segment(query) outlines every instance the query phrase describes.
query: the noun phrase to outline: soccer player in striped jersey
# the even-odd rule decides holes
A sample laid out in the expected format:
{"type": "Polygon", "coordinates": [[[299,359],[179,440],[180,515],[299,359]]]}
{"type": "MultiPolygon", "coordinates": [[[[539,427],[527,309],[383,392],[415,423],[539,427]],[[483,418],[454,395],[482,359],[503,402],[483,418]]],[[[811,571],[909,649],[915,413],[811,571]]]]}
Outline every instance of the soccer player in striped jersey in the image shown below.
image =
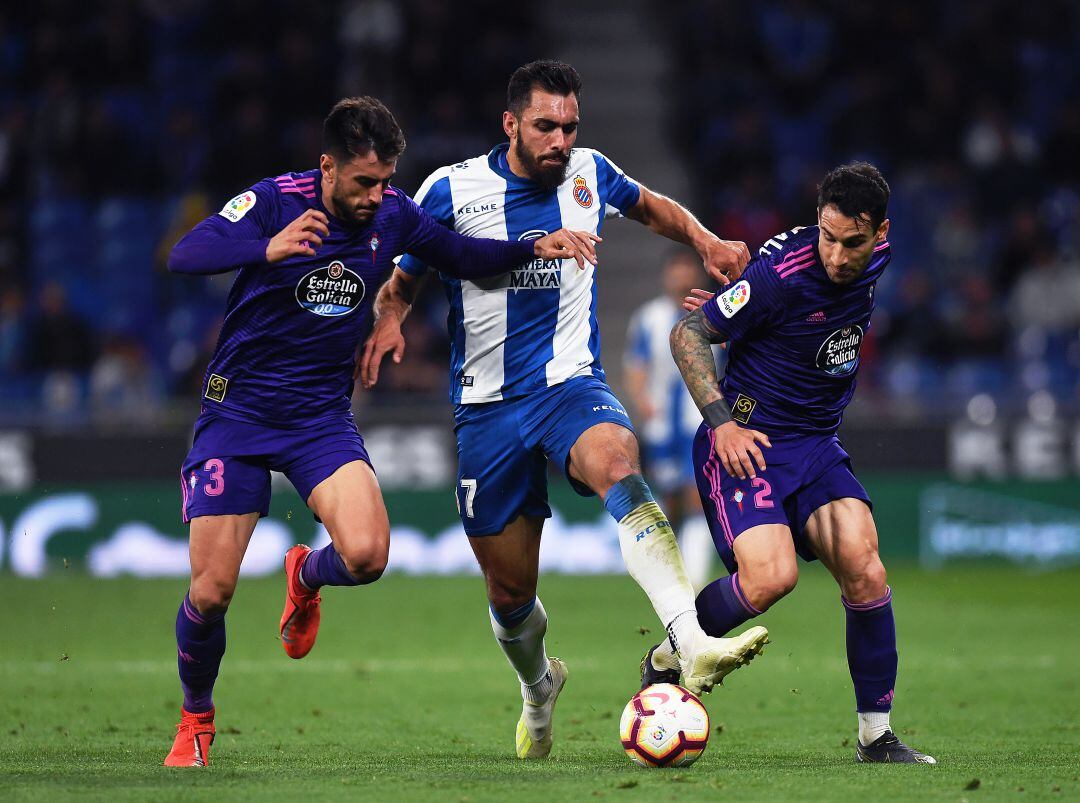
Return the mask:
{"type": "Polygon", "coordinates": [[[689,250],[682,249],[667,257],[661,272],[663,292],[637,309],[631,317],[627,335],[627,346],[623,361],[625,383],[641,429],[645,474],[655,492],[661,494],[663,506],[679,536],[679,543],[689,577],[696,590],[712,579],[713,544],[707,522],[702,512],[695,481],[691,446],[701,418],[673,360],[668,342],[671,328],[683,316],[682,301],[704,278],[699,257],[689,250]]]}
{"type": "MultiPolygon", "coordinates": [[[[758,654],[767,640],[765,628],[755,627],[734,638],[710,639],[698,625],[693,593],[672,528],[642,476],[634,430],[624,408],[605,383],[601,366],[593,269],[578,271],[563,260],[534,259],[495,279],[461,280],[440,272],[450,302],[451,380],[459,454],[457,501],[462,522],[486,580],[492,629],[521,683],[523,710],[515,736],[519,758],[545,757],[551,749],[551,711],[567,677],[564,663],[545,654],[547,615],[536,594],[539,549],[543,520],[551,515],[547,500],[547,459],[554,461],[581,495],[599,495],[616,522],[626,567],[648,596],[678,650],[686,685],[696,692],[708,691],[732,670],[758,654]]],[[[750,258],[744,244],[719,240],[679,204],[634,182],[598,151],[574,147],[578,131],[580,79],[572,66],[543,60],[520,67],[510,79],[503,127],[509,141],[486,154],[436,171],[421,186],[417,202],[437,220],[458,232],[515,241],[528,240],[564,226],[598,234],[606,217],[624,213],[662,235],[695,248],[711,272],[736,275],[750,258]]],[[[368,386],[376,382],[380,359],[391,350],[399,360],[404,346],[400,326],[428,266],[422,254],[408,254],[376,300],[377,324],[365,348],[360,375],[368,386]]]]}
{"type": "MultiPolygon", "coordinates": [[[[695,291],[698,307],[671,331],[671,352],[704,419],[693,445],[698,488],[718,550],[730,574],[703,589],[696,601],[700,622],[709,635],[722,636],[763,612],[794,588],[798,575],[797,557],[822,561],[840,586],[847,631],[847,657],[855,692],[858,725],[857,761],[936,764],[934,759],[903,744],[891,730],[890,718],[897,672],[897,651],[891,592],[878,551],[878,539],[869,495],[853,474],[851,461],[836,435],[844,411],[853,396],[862,340],[870,324],[876,284],[891,259],[887,220],[888,185],[875,166],[860,162],[830,171],[819,187],[817,224],[769,239],[738,282],[714,296],[695,291]],[[730,342],[727,372],[719,383],[711,345],[730,342]]],[[[679,665],[670,643],[662,643],[648,653],[642,667],[643,684],[677,681],[679,665]]]]}
{"type": "Polygon", "coordinates": [[[313,646],[320,620],[320,586],[356,586],[378,580],[386,564],[389,534],[387,515],[371,462],[353,419],[350,401],[356,350],[369,325],[373,288],[384,282],[396,256],[408,250],[436,263],[450,275],[473,278],[500,273],[529,258],[571,259],[584,267],[595,255],[590,235],[562,230],[529,243],[465,238],[436,223],[407,196],[388,186],[406,142],[387,107],[372,97],[346,98],[333,107],[324,124],[324,150],[318,168],[259,181],[185,235],[169,255],[169,270],[197,275],[238,271],[228,297],[225,320],[208,369],[192,446],[181,471],[184,521],[190,524],[191,584],[176,617],[178,667],[184,697],[180,724],[166,766],[206,766],[215,731],[212,692],[225,649],[225,618],[243,558],[258,519],[269,511],[271,469],[284,472],[313,513],[325,524],[333,543],[315,552],[300,544],[286,553],[286,603],[280,622],[282,644],[289,657],[302,658],[313,646]]]}

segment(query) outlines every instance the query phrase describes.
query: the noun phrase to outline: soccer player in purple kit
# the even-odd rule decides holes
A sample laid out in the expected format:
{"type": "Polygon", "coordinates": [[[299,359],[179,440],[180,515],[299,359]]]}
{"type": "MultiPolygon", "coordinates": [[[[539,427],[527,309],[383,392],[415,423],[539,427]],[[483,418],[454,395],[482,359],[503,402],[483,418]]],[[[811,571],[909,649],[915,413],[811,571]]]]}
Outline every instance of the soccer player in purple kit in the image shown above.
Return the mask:
{"type": "Polygon", "coordinates": [[[318,169],[266,178],[228,202],[219,213],[201,222],[175,246],[169,257],[169,270],[196,275],[238,271],[228,298],[225,320],[209,367],[192,447],[182,467],[183,520],[190,523],[191,584],[175,619],[179,673],[184,696],[180,724],[165,766],[206,766],[215,731],[212,692],[225,649],[225,615],[236,585],[241,562],[258,519],[269,512],[270,470],[282,470],[329,533],[332,543],[316,552],[298,544],[286,553],[286,601],[280,633],[287,655],[300,659],[313,647],[319,623],[320,587],[368,584],[380,578],[388,559],[389,525],[379,486],[351,411],[355,349],[369,328],[373,292],[393,269],[393,259],[407,250],[439,265],[446,273],[475,278],[502,273],[537,257],[595,263],[594,236],[561,229],[534,241],[512,242],[463,237],[438,224],[405,195],[388,186],[406,142],[392,114],[375,98],[359,97],[338,101],[324,123],[322,155],[318,169]]]}
{"type": "MultiPolygon", "coordinates": [[[[890,719],[897,669],[897,651],[891,592],[878,551],[878,538],[868,494],[853,474],[851,462],[836,434],[844,410],[853,396],[861,342],[870,325],[875,285],[891,258],[886,216],[889,186],[875,166],[858,162],[830,171],[819,187],[817,224],[769,239],[738,281],[715,296],[695,290],[697,308],[673,327],[670,340],[673,355],[703,418],[693,448],[698,487],[717,548],[730,574],[703,588],[696,600],[699,621],[708,635],[719,637],[760,614],[793,589],[798,577],[797,556],[822,562],[840,585],[847,624],[847,658],[855,689],[858,732],[857,761],[936,764],[936,760],[903,744],[891,730],[890,719]],[[718,382],[711,344],[730,342],[726,376],[718,382]]],[[[678,681],[678,660],[668,642],[651,649],[642,662],[642,684],[678,681]]]]}

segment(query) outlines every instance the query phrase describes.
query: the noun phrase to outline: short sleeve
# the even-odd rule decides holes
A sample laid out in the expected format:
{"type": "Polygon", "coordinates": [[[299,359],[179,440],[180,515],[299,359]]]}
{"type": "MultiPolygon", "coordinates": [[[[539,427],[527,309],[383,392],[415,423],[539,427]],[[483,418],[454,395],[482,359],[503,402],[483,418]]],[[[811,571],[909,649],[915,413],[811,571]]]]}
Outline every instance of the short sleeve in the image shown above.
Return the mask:
{"type": "MultiPolygon", "coordinates": [[[[434,221],[450,229],[454,228],[454,214],[450,189],[449,168],[443,168],[429,175],[416,194],[415,203],[409,199],[409,204],[424,210],[434,221]]],[[[398,262],[398,267],[410,275],[419,277],[426,273],[428,266],[415,256],[405,253],[398,262]]]]}
{"type": "Polygon", "coordinates": [[[740,279],[724,288],[705,304],[702,309],[711,326],[727,340],[738,340],[757,328],[775,325],[782,320],[785,305],[784,284],[773,267],[770,258],[762,257],[752,261],[740,279]]]}
{"type": "Polygon", "coordinates": [[[623,214],[637,203],[640,197],[640,187],[635,181],[626,176],[622,170],[605,156],[599,153],[594,153],[599,186],[603,188],[603,199],[605,206],[605,217],[611,217],[623,214]]]}

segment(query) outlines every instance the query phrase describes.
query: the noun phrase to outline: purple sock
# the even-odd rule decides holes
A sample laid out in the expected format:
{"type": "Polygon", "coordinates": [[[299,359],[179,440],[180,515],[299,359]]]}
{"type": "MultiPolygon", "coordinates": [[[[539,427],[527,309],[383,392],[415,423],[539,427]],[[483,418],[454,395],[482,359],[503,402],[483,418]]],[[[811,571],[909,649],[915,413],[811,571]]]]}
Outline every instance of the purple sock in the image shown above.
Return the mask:
{"type": "Polygon", "coordinates": [[[842,597],[847,623],[846,631],[848,663],[855,690],[858,712],[889,712],[892,706],[898,661],[891,589],[887,589],[886,595],[880,599],[865,603],[851,603],[842,597]]]}
{"type": "Polygon", "coordinates": [[[729,576],[721,578],[708,585],[697,595],[696,606],[700,625],[707,635],[715,637],[722,637],[738,626],[761,613],[749,603],[741,587],[737,572],[729,576]]]}
{"type": "Polygon", "coordinates": [[[184,696],[183,708],[190,713],[203,713],[213,708],[212,691],[226,646],[226,632],[223,614],[203,616],[197,610],[186,595],[178,612],[176,623],[176,636],[178,651],[178,669],[184,696]]]}
{"type": "Polygon", "coordinates": [[[354,586],[361,583],[347,569],[341,557],[334,548],[333,543],[310,553],[301,568],[300,573],[301,582],[311,590],[316,590],[324,585],[335,586],[354,586]]]}

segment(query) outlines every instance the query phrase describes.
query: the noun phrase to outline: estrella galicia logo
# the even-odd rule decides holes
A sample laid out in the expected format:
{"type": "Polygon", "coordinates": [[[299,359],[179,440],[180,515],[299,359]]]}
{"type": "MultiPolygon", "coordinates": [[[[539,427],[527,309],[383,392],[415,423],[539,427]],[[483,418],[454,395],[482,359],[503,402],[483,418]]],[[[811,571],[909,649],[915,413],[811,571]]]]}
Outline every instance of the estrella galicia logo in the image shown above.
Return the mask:
{"type": "Polygon", "coordinates": [[[864,334],[862,327],[858,325],[851,325],[835,331],[823,342],[817,354],[816,366],[832,376],[844,376],[852,374],[857,368],[861,344],[864,334]]]}
{"type": "Polygon", "coordinates": [[[296,287],[295,296],[301,307],[317,315],[324,317],[340,317],[348,314],[357,308],[364,297],[366,289],[363,279],[356,273],[346,268],[342,262],[336,260],[327,266],[311,271],[302,278],[296,287]]]}
{"type": "MultiPolygon", "coordinates": [[[[561,287],[561,260],[548,260],[537,257],[531,261],[514,270],[509,273],[510,289],[515,291],[557,288],[561,287]]],[[[542,238],[550,232],[543,230],[537,229],[524,232],[518,239],[522,241],[530,241],[542,238]]]]}

